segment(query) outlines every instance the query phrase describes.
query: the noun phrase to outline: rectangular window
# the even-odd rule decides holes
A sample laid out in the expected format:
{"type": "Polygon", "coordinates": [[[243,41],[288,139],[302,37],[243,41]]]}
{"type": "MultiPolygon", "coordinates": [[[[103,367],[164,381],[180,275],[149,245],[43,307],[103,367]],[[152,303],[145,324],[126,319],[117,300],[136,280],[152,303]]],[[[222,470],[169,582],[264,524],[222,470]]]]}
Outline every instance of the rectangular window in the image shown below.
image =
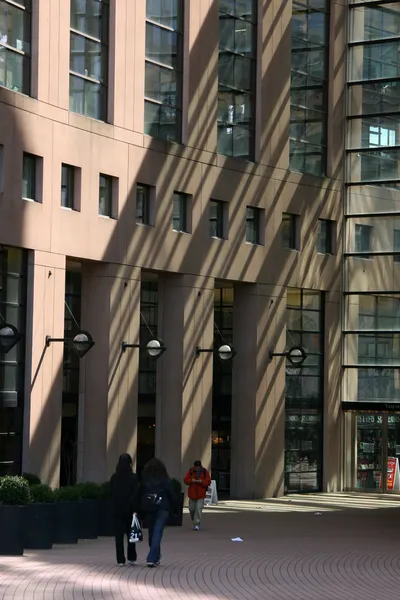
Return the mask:
{"type": "Polygon", "coordinates": [[[23,169],[22,196],[23,198],[35,201],[39,201],[38,195],[37,184],[38,157],[24,152],[23,157],[23,169]]]}
{"type": "Polygon", "coordinates": [[[250,160],[254,160],[255,101],[256,85],[256,47],[257,25],[256,2],[249,0],[243,3],[219,0],[219,46],[218,69],[218,153],[222,155],[238,157],[250,160]]]}
{"type": "Polygon", "coordinates": [[[318,219],[318,236],[317,249],[318,253],[323,254],[333,254],[333,222],[329,220],[318,219]]]}
{"type": "Polygon", "coordinates": [[[328,70],[329,20],[329,4],[327,0],[305,3],[294,0],[292,6],[292,41],[291,64],[290,133],[290,148],[289,167],[292,170],[321,176],[325,173],[326,149],[328,70]]]}
{"type": "Polygon", "coordinates": [[[71,0],[70,28],[70,111],[78,113],[96,119],[107,121],[108,55],[109,4],[107,0],[71,0]]]}
{"type": "MultiPolygon", "coordinates": [[[[396,229],[394,229],[394,251],[400,253],[400,230],[396,229]]],[[[396,255],[394,255],[394,262],[400,262],[400,254],[396,255]]]]}
{"type": "Polygon", "coordinates": [[[173,201],[173,217],[172,221],[173,229],[179,232],[188,232],[188,197],[185,193],[174,192],[173,201]]]}
{"type": "Polygon", "coordinates": [[[223,239],[224,235],[224,202],[216,200],[210,200],[210,236],[213,237],[223,239]]]}
{"type": "Polygon", "coordinates": [[[156,138],[177,142],[181,142],[182,100],[183,43],[183,0],[163,0],[163,2],[151,0],[147,0],[146,5],[145,94],[145,122],[144,129],[145,133],[156,138]]]}
{"type": "Polygon", "coordinates": [[[144,225],[151,225],[151,187],[143,184],[136,184],[136,223],[144,225]]]}
{"type": "Polygon", "coordinates": [[[30,91],[31,49],[31,0],[0,0],[0,85],[14,91],[29,95],[30,91]]]}
{"type": "Polygon", "coordinates": [[[282,213],[282,241],[283,247],[289,249],[296,250],[298,249],[297,238],[297,222],[298,218],[297,215],[286,213],[282,213]]]}
{"type": "Polygon", "coordinates": [[[368,253],[371,251],[372,243],[372,237],[373,227],[368,225],[355,224],[355,252],[359,253],[363,253],[365,259],[370,257],[368,253]]]}
{"type": "Polygon", "coordinates": [[[62,164],[61,187],[61,206],[67,208],[74,209],[76,208],[74,194],[75,196],[75,167],[66,164],[62,164]]]}
{"type": "Polygon", "coordinates": [[[113,177],[104,174],[100,174],[99,189],[99,215],[100,215],[112,218],[114,217],[113,204],[113,177]]]}
{"type": "Polygon", "coordinates": [[[260,223],[261,221],[260,216],[261,210],[255,207],[247,206],[246,209],[246,242],[257,245],[261,243],[260,236],[260,223]]]}

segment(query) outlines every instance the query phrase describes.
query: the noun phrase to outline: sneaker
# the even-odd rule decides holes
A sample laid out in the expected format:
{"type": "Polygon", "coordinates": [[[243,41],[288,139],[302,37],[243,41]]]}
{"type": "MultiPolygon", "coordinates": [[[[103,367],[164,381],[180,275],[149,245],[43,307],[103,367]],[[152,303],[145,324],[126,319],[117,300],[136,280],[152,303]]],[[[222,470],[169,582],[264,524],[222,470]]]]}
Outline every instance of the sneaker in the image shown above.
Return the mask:
{"type": "Polygon", "coordinates": [[[128,560],[128,564],[132,566],[136,566],[137,565],[137,561],[134,561],[128,560]]]}
{"type": "Polygon", "coordinates": [[[118,566],[123,567],[125,566],[125,563],[118,563],[118,566]]]}
{"type": "Polygon", "coordinates": [[[201,526],[198,525],[194,526],[194,530],[197,531],[201,530],[200,529],[200,527],[201,526]]]}
{"type": "Polygon", "coordinates": [[[148,562],[147,565],[149,568],[158,567],[160,565],[160,561],[156,562],[148,562]]]}

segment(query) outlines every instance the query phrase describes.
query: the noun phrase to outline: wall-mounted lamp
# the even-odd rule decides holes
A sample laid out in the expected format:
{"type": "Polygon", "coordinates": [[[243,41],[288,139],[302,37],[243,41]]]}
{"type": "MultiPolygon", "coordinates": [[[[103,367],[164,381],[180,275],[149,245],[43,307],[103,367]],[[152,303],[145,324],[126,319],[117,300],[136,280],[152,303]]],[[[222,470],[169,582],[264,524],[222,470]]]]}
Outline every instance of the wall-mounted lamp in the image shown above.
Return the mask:
{"type": "Polygon", "coordinates": [[[1,351],[5,354],[9,352],[21,339],[21,335],[15,326],[8,324],[4,324],[0,329],[0,347],[1,351]]]}
{"type": "Polygon", "coordinates": [[[274,356],[282,356],[286,357],[293,366],[299,366],[306,360],[307,356],[306,352],[305,352],[304,348],[298,346],[294,346],[286,351],[282,353],[275,353],[271,350],[269,354],[271,361],[274,356]]]}
{"type": "Polygon", "coordinates": [[[82,331],[77,334],[72,339],[64,338],[53,338],[50,336],[46,336],[46,347],[49,347],[51,343],[56,342],[60,342],[64,343],[71,344],[72,348],[79,358],[81,358],[86,355],[89,351],[95,344],[95,343],[92,337],[87,331],[82,331]]]}
{"type": "Polygon", "coordinates": [[[127,348],[138,348],[146,350],[147,354],[152,358],[157,359],[167,350],[162,340],[158,338],[155,338],[150,340],[147,344],[143,345],[139,344],[130,344],[124,341],[123,341],[121,345],[122,351],[124,354],[127,348]]]}
{"type": "Polygon", "coordinates": [[[211,349],[204,349],[200,347],[196,347],[196,358],[200,358],[199,357],[201,353],[213,353],[218,356],[220,360],[224,362],[233,358],[236,354],[235,350],[231,344],[226,343],[217,348],[211,349]]]}

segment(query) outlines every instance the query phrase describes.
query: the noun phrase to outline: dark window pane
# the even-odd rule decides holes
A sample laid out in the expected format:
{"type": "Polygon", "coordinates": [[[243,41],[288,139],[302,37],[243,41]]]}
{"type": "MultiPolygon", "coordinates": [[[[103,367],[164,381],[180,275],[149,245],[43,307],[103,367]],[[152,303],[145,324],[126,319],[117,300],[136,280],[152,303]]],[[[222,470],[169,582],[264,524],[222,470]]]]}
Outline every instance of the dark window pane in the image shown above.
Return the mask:
{"type": "Polygon", "coordinates": [[[108,3],[103,0],[71,0],[71,28],[107,43],[108,39],[108,3]]]}
{"type": "Polygon", "coordinates": [[[22,197],[27,199],[36,200],[36,167],[37,165],[35,156],[28,154],[23,154],[23,170],[22,193],[22,197]]]}
{"type": "Polygon", "coordinates": [[[100,175],[99,198],[99,214],[105,216],[112,217],[112,177],[104,175],[100,175]]]}
{"type": "Polygon", "coordinates": [[[177,33],[157,26],[147,22],[146,27],[146,58],[162,64],[164,64],[174,68],[180,68],[180,62],[179,58],[181,54],[181,36],[177,33]]]}
{"type": "Polygon", "coordinates": [[[180,0],[146,0],[146,18],[150,20],[175,30],[181,31],[182,27],[182,5],[180,0]]]}
{"type": "Polygon", "coordinates": [[[136,223],[146,225],[150,225],[150,187],[141,184],[137,184],[136,189],[136,223]]]}
{"type": "Polygon", "coordinates": [[[74,208],[74,196],[75,174],[75,168],[69,165],[62,164],[61,191],[61,206],[68,208],[74,208]]]}

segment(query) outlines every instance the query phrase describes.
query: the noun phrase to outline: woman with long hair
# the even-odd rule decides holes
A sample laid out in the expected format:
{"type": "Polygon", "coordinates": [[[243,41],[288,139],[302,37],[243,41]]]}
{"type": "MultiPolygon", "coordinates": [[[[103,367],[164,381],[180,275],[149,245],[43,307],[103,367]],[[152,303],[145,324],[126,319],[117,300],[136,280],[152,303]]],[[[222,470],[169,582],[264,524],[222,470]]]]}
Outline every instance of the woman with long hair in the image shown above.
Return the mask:
{"type": "Polygon", "coordinates": [[[136,475],[132,470],[132,459],[129,454],[123,453],[119,458],[115,473],[112,476],[110,482],[110,490],[114,516],[115,534],[115,543],[117,560],[118,566],[124,566],[126,561],[124,547],[124,538],[126,535],[128,539],[127,548],[127,557],[129,565],[135,565],[137,558],[136,548],[135,544],[129,542],[132,519],[133,514],[137,511],[138,506],[138,479],[136,475]]]}
{"type": "Polygon", "coordinates": [[[149,545],[150,549],[147,558],[147,563],[148,567],[154,567],[159,566],[161,557],[161,542],[165,525],[171,512],[177,510],[177,500],[165,465],[158,458],[153,458],[144,467],[139,493],[139,501],[140,511],[145,518],[148,525],[149,545]]]}

